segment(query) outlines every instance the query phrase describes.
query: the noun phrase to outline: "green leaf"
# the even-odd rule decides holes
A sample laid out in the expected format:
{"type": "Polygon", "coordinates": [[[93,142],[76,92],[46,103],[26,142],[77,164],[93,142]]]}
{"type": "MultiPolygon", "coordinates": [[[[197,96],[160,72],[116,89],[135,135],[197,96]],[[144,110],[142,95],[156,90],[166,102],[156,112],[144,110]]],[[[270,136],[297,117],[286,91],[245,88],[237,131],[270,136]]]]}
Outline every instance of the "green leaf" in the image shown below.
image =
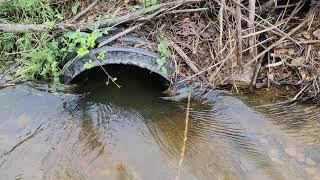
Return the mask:
{"type": "Polygon", "coordinates": [[[161,70],[165,76],[168,76],[168,71],[166,67],[164,65],[161,69],[161,70]]]}
{"type": "Polygon", "coordinates": [[[64,20],[64,16],[59,13],[54,16],[55,17],[59,20],[61,21],[64,20]]]}
{"type": "Polygon", "coordinates": [[[158,4],[158,0],[151,0],[152,7],[153,6],[158,4]]]}
{"type": "Polygon", "coordinates": [[[100,52],[98,55],[98,59],[100,60],[104,60],[106,55],[106,52],[100,52]]]}
{"type": "Polygon", "coordinates": [[[78,2],[74,2],[76,3],[73,3],[72,7],[72,11],[73,15],[76,15],[80,6],[80,3],[78,2]]]}
{"type": "Polygon", "coordinates": [[[93,66],[93,62],[94,61],[90,60],[86,62],[85,61],[84,68],[85,69],[87,70],[92,68],[93,66]]]}
{"type": "Polygon", "coordinates": [[[87,47],[88,46],[83,46],[77,50],[77,54],[81,57],[89,53],[89,51],[87,47]]]}
{"type": "Polygon", "coordinates": [[[160,57],[162,58],[158,58],[156,61],[158,65],[159,70],[166,62],[166,61],[165,57],[160,57]]]}
{"type": "Polygon", "coordinates": [[[48,29],[52,30],[54,28],[55,22],[53,21],[48,21],[44,23],[48,26],[48,29]]]}

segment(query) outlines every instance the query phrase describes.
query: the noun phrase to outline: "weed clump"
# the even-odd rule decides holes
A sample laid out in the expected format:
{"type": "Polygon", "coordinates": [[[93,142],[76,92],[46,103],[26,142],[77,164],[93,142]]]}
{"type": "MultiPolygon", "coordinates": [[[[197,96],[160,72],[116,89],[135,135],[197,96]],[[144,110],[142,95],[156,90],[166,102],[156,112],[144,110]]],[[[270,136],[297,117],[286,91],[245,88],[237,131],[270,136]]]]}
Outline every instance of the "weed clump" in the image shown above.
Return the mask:
{"type": "MultiPolygon", "coordinates": [[[[19,68],[15,70],[16,73],[12,75],[11,79],[32,80],[43,80],[55,83],[59,83],[59,60],[61,56],[58,43],[55,41],[50,33],[35,33],[32,32],[28,33],[0,33],[0,68],[4,71],[14,64],[18,64],[19,68]]],[[[60,14],[53,9],[47,0],[5,0],[0,6],[0,20],[4,23],[38,24],[45,23],[53,23],[59,20],[57,14],[60,14]]]]}

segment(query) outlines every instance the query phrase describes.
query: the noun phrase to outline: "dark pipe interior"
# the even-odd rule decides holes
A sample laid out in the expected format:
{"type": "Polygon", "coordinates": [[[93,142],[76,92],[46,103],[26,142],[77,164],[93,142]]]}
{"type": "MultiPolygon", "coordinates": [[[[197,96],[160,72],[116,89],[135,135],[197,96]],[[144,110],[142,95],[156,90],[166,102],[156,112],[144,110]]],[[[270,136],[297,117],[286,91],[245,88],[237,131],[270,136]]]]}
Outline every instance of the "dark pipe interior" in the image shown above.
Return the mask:
{"type": "MultiPolygon", "coordinates": [[[[168,88],[170,84],[165,78],[158,74],[137,66],[131,65],[127,65],[111,64],[103,66],[110,76],[118,78],[116,82],[125,88],[129,86],[129,84],[136,83],[143,87],[148,88],[157,89],[162,91],[168,88]]],[[[96,67],[89,70],[83,72],[74,78],[71,82],[72,84],[79,83],[82,87],[94,83],[101,83],[105,84],[108,78],[108,77],[102,69],[101,67],[96,67]]],[[[114,86],[110,79],[110,86],[114,86]]]]}

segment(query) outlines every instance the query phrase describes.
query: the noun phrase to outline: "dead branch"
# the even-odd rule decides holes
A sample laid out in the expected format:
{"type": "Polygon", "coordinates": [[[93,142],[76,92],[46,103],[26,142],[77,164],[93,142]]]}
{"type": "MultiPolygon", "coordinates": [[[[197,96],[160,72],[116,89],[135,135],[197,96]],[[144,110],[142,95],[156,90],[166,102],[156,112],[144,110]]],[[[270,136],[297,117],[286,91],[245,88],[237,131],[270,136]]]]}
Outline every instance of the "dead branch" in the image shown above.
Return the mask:
{"type": "Polygon", "coordinates": [[[237,36],[237,54],[238,60],[238,64],[242,69],[242,58],[243,60],[242,53],[243,48],[242,45],[242,30],[241,23],[242,17],[241,8],[239,4],[241,3],[241,0],[237,0],[236,7],[236,20],[237,36]]]}
{"type": "Polygon", "coordinates": [[[104,41],[103,41],[97,46],[100,47],[105,46],[107,44],[123,36],[124,36],[129,33],[135,30],[143,25],[145,23],[140,23],[138,24],[133,26],[113,36],[109,38],[104,41]]]}
{"type": "MultiPolygon", "coordinates": [[[[31,25],[13,24],[0,24],[0,32],[13,32],[17,33],[30,32],[47,32],[52,30],[60,32],[71,31],[78,29],[83,30],[88,30],[96,26],[97,22],[89,22],[81,24],[77,23],[78,24],[62,23],[58,23],[52,28],[47,24],[35,24],[31,25]]],[[[157,11],[163,11],[163,9],[168,9],[171,7],[176,8],[184,4],[189,3],[194,3],[203,1],[201,0],[179,0],[171,2],[159,4],[151,7],[141,9],[132,13],[127,14],[123,16],[107,18],[102,20],[98,22],[100,24],[98,28],[102,28],[109,27],[120,24],[130,21],[135,20],[142,21],[146,20],[142,16],[148,16],[148,13],[152,12],[157,13],[157,11]]],[[[147,18],[148,21],[151,18],[147,18]]]]}
{"type": "Polygon", "coordinates": [[[92,3],[86,8],[82,11],[80,12],[70,20],[70,23],[73,23],[74,22],[87,13],[93,8],[96,6],[99,1],[100,0],[96,0],[92,3]]]}
{"type": "Polygon", "coordinates": [[[171,45],[174,49],[183,59],[190,68],[194,73],[198,73],[199,71],[199,70],[194,64],[191,60],[183,51],[178,45],[171,41],[170,43],[171,45]]]}
{"type": "Polygon", "coordinates": [[[223,19],[224,13],[225,0],[221,0],[221,4],[219,12],[219,32],[220,30],[219,34],[220,32],[219,41],[219,48],[222,49],[223,43],[223,37],[224,31],[223,33],[224,27],[223,29],[224,23],[223,25],[224,17],[223,19]]]}
{"type": "MultiPolygon", "coordinates": [[[[245,65],[247,65],[251,64],[256,61],[262,56],[266,53],[273,49],[275,47],[283,42],[286,38],[286,36],[283,36],[283,37],[271,45],[263,51],[250,61],[245,65]]],[[[309,22],[309,15],[303,22],[289,32],[287,35],[290,36],[299,30],[305,25],[309,22]]]]}
{"type": "MultiPolygon", "coordinates": [[[[248,28],[250,29],[250,33],[255,33],[255,6],[256,0],[249,0],[249,10],[250,8],[249,14],[249,18],[250,22],[248,24],[248,28]]],[[[250,53],[254,56],[253,57],[257,54],[257,49],[256,47],[252,47],[256,44],[256,37],[254,34],[253,36],[249,38],[249,46],[254,48],[250,49],[250,53]]]]}

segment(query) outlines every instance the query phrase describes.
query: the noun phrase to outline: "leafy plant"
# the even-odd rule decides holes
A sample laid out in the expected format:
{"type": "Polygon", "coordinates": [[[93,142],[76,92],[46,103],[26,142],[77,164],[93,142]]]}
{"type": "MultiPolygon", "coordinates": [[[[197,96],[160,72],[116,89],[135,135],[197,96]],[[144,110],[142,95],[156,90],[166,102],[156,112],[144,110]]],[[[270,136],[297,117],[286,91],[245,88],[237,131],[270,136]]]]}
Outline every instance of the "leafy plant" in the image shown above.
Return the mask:
{"type": "MultiPolygon", "coordinates": [[[[80,32],[79,28],[78,30],[74,32],[70,32],[66,34],[65,35],[63,40],[64,46],[61,51],[67,53],[77,52],[77,56],[81,57],[86,55],[89,54],[90,49],[95,47],[96,43],[96,39],[102,36],[103,33],[98,30],[95,30],[91,33],[80,32]]],[[[92,60],[90,60],[84,64],[84,69],[89,69],[93,67],[93,65],[92,60]]],[[[101,57],[102,60],[104,58],[102,54],[101,55],[99,54],[101,57]]]]}
{"type": "Polygon", "coordinates": [[[168,71],[164,65],[167,63],[167,58],[169,58],[171,56],[169,48],[170,46],[169,42],[164,38],[157,37],[159,38],[157,38],[159,42],[159,43],[157,47],[157,50],[160,54],[160,56],[156,61],[158,65],[158,67],[167,77],[168,75],[168,71]]]}
{"type": "Polygon", "coordinates": [[[100,52],[98,55],[98,59],[101,60],[105,59],[106,55],[106,52],[100,52]]]}
{"type": "Polygon", "coordinates": [[[98,31],[100,30],[95,30],[91,33],[80,32],[79,28],[78,30],[74,32],[70,32],[66,34],[65,35],[63,40],[64,46],[62,49],[63,52],[68,52],[70,53],[75,51],[77,52],[79,56],[83,56],[89,53],[89,49],[95,47],[96,43],[95,44],[96,39],[102,36],[102,32],[98,31]]]}
{"type": "Polygon", "coordinates": [[[0,16],[5,18],[6,21],[18,23],[38,23],[38,24],[46,22],[54,19],[54,16],[56,12],[52,9],[47,0],[4,0],[0,5],[0,16]]]}
{"type": "MultiPolygon", "coordinates": [[[[45,33],[30,33],[0,33],[0,64],[1,68],[6,69],[14,63],[20,64],[17,70],[15,77],[25,80],[47,80],[55,83],[59,82],[60,69],[58,67],[61,54],[57,42],[53,40],[52,35],[45,33]]],[[[45,23],[51,28],[58,19],[55,16],[59,13],[50,6],[47,0],[5,0],[0,3],[0,13],[1,21],[8,23],[35,24],[45,23]]]]}
{"type": "Polygon", "coordinates": [[[73,15],[76,15],[80,6],[80,3],[79,2],[75,2],[74,4],[73,2],[72,9],[71,10],[73,15]]]}
{"type": "Polygon", "coordinates": [[[89,61],[85,62],[84,67],[84,69],[91,69],[93,66],[94,65],[92,60],[90,59],[89,61]]]}
{"type": "Polygon", "coordinates": [[[139,0],[140,4],[141,3],[147,8],[151,6],[157,5],[158,3],[158,1],[156,0],[139,0]]]}
{"type": "Polygon", "coordinates": [[[52,41],[36,49],[30,53],[24,55],[24,58],[22,62],[22,66],[17,70],[17,75],[23,78],[23,79],[38,80],[38,79],[49,80],[54,83],[59,83],[59,79],[60,71],[58,64],[59,64],[57,60],[59,56],[59,50],[58,43],[54,41],[52,41]]]}

